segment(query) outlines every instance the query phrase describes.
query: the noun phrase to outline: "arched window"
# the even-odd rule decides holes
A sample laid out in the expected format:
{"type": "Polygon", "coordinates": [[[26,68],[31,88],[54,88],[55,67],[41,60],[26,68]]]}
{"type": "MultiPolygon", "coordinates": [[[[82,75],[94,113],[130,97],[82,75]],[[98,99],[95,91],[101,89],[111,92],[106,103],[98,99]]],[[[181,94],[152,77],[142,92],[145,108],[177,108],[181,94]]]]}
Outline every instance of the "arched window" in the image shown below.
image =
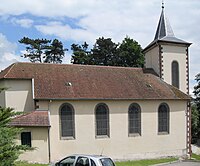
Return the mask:
{"type": "Polygon", "coordinates": [[[131,104],[128,111],[128,117],[129,129],[128,129],[130,137],[132,135],[138,134],[141,135],[141,110],[139,105],[134,103],[135,104],[131,104]]]}
{"type": "Polygon", "coordinates": [[[178,88],[179,88],[179,65],[177,61],[173,61],[172,64],[172,85],[178,88]]]}
{"type": "Polygon", "coordinates": [[[107,105],[103,104],[98,104],[95,110],[96,124],[96,134],[97,138],[99,136],[108,136],[109,138],[109,111],[107,105]]]}
{"type": "Polygon", "coordinates": [[[165,103],[164,103],[160,105],[158,109],[158,132],[163,133],[169,133],[169,106],[165,103]]]}
{"type": "Polygon", "coordinates": [[[60,109],[60,120],[61,136],[62,138],[67,137],[75,138],[75,128],[74,115],[74,111],[73,107],[69,104],[63,104],[60,109]]]}

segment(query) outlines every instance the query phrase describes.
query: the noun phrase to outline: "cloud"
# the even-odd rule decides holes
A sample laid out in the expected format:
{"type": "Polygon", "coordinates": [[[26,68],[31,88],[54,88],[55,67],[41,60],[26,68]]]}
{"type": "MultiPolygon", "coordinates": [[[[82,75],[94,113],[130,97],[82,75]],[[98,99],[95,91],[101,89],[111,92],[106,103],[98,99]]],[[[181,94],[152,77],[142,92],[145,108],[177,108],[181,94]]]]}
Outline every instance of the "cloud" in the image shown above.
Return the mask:
{"type": "Polygon", "coordinates": [[[36,25],[35,28],[39,31],[46,35],[54,35],[64,40],[82,41],[85,41],[87,39],[88,43],[90,40],[94,40],[96,35],[93,33],[87,30],[78,28],[72,29],[68,24],[64,25],[60,22],[51,22],[44,25],[36,25]]]}
{"type": "Polygon", "coordinates": [[[33,24],[34,21],[30,19],[22,19],[12,18],[10,21],[15,25],[20,25],[22,27],[26,28],[30,28],[33,24]]]}
{"type": "Polygon", "coordinates": [[[14,43],[9,42],[6,37],[2,34],[0,32],[0,70],[4,69],[5,68],[9,65],[15,62],[19,61],[23,61],[23,59],[19,56],[15,54],[15,51],[17,48],[16,44],[14,43]]]}

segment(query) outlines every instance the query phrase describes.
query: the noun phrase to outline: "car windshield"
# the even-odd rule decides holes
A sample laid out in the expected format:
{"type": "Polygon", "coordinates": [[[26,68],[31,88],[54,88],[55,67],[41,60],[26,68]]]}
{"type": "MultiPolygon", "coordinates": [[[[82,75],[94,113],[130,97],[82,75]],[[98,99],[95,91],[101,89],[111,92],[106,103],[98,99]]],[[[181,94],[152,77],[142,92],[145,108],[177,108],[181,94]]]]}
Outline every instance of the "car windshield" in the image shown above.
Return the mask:
{"type": "Polygon", "coordinates": [[[102,164],[102,166],[115,166],[113,162],[110,158],[104,158],[100,159],[100,160],[102,164]]]}
{"type": "Polygon", "coordinates": [[[68,157],[64,159],[60,162],[60,166],[72,166],[75,161],[75,156],[72,156],[68,157]]]}

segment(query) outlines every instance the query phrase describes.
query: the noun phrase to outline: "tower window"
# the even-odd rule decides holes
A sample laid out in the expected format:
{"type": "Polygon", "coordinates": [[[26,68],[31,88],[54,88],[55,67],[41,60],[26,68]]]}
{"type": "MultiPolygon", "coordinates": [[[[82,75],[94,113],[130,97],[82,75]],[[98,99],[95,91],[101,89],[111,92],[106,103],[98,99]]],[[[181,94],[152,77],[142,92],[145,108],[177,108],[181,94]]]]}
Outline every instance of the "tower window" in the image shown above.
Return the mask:
{"type": "Polygon", "coordinates": [[[179,88],[179,65],[177,61],[173,61],[172,64],[172,85],[178,88],[179,88]]]}

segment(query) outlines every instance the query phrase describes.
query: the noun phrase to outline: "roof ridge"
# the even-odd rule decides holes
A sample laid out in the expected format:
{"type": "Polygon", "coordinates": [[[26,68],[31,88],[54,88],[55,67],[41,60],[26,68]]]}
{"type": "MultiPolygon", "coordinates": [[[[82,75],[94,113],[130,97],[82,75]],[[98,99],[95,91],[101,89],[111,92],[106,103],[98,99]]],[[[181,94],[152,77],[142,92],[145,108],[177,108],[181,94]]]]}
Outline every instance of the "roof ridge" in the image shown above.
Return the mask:
{"type": "Polygon", "coordinates": [[[120,68],[131,69],[140,70],[144,68],[138,67],[132,67],[128,66],[130,67],[120,66],[112,66],[98,65],[87,65],[79,64],[75,64],[69,63],[71,64],[65,63],[60,64],[46,63],[39,63],[25,62],[18,62],[16,63],[26,64],[41,65],[46,65],[61,66],[67,66],[65,65],[72,66],[86,67],[90,67],[105,68],[120,68]]]}

